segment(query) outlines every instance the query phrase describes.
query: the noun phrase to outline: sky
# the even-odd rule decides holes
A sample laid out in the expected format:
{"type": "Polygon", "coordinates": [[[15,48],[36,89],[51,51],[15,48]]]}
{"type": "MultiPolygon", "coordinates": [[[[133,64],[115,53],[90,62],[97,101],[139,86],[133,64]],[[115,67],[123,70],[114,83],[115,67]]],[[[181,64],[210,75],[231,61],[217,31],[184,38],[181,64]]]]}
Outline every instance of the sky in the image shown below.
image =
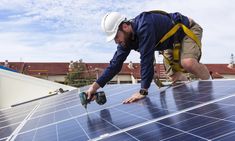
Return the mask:
{"type": "MultiPolygon", "coordinates": [[[[111,59],[116,49],[115,42],[107,43],[105,39],[105,34],[101,29],[101,19],[107,12],[116,11],[125,15],[129,19],[133,18],[143,11],[156,10],[154,9],[163,10],[169,12],[179,12],[187,16],[192,18],[203,27],[202,52],[201,63],[229,63],[231,54],[235,54],[235,49],[233,41],[235,41],[235,7],[234,0],[145,0],[73,0],[0,0],[0,61],[19,62],[63,62],[76,61],[81,59],[85,62],[90,63],[108,63],[111,59]]],[[[138,52],[132,51],[125,62],[140,62],[140,56],[138,52]]],[[[162,58],[157,56],[157,61],[161,62],[162,58]]]]}

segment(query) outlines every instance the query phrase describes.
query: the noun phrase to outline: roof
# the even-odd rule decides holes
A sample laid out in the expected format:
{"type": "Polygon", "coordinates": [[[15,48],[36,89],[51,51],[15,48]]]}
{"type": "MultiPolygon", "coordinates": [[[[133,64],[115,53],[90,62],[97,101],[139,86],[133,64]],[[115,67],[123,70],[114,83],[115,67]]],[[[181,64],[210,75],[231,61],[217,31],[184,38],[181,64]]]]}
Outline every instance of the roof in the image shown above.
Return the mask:
{"type": "Polygon", "coordinates": [[[227,65],[229,64],[206,64],[207,67],[209,71],[210,71],[221,74],[231,75],[235,75],[235,68],[233,69],[228,68],[227,65]]]}
{"type": "MultiPolygon", "coordinates": [[[[9,62],[10,68],[16,70],[21,73],[24,72],[26,74],[33,75],[37,75],[39,73],[46,73],[48,75],[64,75],[68,73],[68,67],[69,63],[64,63],[50,62],[46,63],[48,62],[9,62]]],[[[3,62],[0,64],[4,64],[3,62]]]]}
{"type": "MultiPolygon", "coordinates": [[[[65,62],[57,63],[59,62],[9,62],[10,68],[22,73],[23,72],[26,74],[32,75],[36,75],[39,73],[45,73],[50,76],[57,75],[65,75],[68,73],[69,63],[65,62]]],[[[227,64],[205,64],[209,70],[213,72],[213,77],[216,78],[221,78],[223,74],[224,75],[235,75],[235,69],[231,69],[227,68],[227,64]]],[[[101,75],[103,71],[109,64],[110,63],[84,63],[86,67],[85,68],[86,75],[93,76],[91,77],[96,77],[96,73],[98,72],[99,76],[101,75]]],[[[133,68],[130,67],[129,63],[124,63],[122,68],[119,74],[124,75],[128,75],[132,74],[135,78],[140,79],[140,63],[132,63],[133,68]]],[[[159,75],[164,77],[164,68],[162,64],[157,64],[157,71],[160,67],[160,72],[156,71],[161,74],[162,75],[159,75]]],[[[4,64],[2,61],[0,64],[4,64]]]]}

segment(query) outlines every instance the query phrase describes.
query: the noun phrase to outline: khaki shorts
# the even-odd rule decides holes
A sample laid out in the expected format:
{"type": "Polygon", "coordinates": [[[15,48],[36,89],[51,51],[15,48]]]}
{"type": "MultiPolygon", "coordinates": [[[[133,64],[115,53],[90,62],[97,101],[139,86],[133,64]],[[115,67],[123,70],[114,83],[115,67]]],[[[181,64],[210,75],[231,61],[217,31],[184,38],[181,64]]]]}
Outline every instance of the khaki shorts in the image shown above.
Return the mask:
{"type": "MultiPolygon", "coordinates": [[[[201,57],[201,50],[199,46],[197,45],[195,41],[194,41],[186,35],[182,40],[181,45],[180,54],[180,58],[178,63],[181,64],[180,62],[182,59],[189,58],[193,58],[199,61],[201,57]]],[[[202,34],[203,30],[202,27],[193,21],[192,24],[193,25],[190,29],[198,38],[201,42],[202,34]]],[[[171,76],[177,71],[173,69],[172,68],[168,63],[167,65],[165,58],[163,61],[165,67],[166,73],[169,76],[171,76]]],[[[172,49],[168,49],[163,51],[164,55],[170,60],[173,60],[173,51],[172,49]]]]}

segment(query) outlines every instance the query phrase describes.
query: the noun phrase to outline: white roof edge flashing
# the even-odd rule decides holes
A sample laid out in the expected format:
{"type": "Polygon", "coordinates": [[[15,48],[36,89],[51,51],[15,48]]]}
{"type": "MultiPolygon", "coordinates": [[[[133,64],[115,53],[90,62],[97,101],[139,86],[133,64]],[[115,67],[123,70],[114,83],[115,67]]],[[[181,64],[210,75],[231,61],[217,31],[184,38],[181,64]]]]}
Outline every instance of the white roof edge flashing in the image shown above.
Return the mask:
{"type": "Polygon", "coordinates": [[[50,81],[22,74],[5,70],[0,69],[0,109],[2,109],[10,107],[10,106],[15,104],[20,103],[34,99],[50,95],[52,93],[60,88],[71,91],[72,90],[76,90],[77,88],[65,85],[50,81]]]}

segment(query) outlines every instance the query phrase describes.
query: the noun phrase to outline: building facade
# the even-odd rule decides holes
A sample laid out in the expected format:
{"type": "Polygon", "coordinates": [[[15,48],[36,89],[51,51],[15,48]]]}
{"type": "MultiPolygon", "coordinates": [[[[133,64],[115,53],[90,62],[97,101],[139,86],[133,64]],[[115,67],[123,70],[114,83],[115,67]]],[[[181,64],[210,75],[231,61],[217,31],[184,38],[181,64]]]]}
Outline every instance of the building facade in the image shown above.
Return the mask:
{"type": "MultiPolygon", "coordinates": [[[[73,71],[72,70],[71,66],[73,66],[72,62],[65,63],[67,62],[57,63],[52,62],[46,63],[40,62],[8,62],[8,67],[17,71],[17,72],[36,77],[44,79],[61,83],[64,83],[65,79],[69,72],[73,71]]],[[[135,63],[129,62],[131,63],[124,63],[122,68],[121,70],[109,83],[115,84],[126,83],[136,83],[140,82],[141,79],[140,74],[140,65],[139,63],[135,63]]],[[[211,73],[214,79],[235,79],[235,68],[229,68],[228,69],[227,64],[206,64],[207,67],[211,73]]],[[[82,76],[85,80],[87,78],[91,78],[95,80],[102,74],[104,70],[108,65],[108,63],[90,63],[78,62],[81,63],[84,67],[82,72],[82,76]]],[[[163,64],[156,64],[155,69],[157,74],[160,79],[165,80],[167,79],[164,68],[163,64]]],[[[0,65],[4,66],[4,62],[1,62],[0,65]]]]}

